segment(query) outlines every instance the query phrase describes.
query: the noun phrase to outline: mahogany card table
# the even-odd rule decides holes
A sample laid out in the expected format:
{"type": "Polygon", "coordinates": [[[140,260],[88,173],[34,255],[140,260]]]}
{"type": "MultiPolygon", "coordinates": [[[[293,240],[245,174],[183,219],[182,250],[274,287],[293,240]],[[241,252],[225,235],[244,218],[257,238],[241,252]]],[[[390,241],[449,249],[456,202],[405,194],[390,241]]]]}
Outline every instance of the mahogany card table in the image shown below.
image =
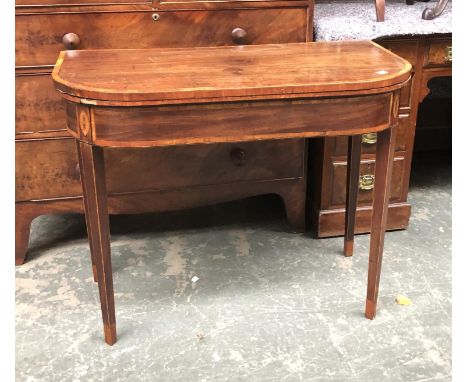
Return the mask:
{"type": "Polygon", "coordinates": [[[365,316],[370,319],[375,318],[390,189],[391,172],[398,114],[400,89],[409,80],[411,65],[403,59],[370,41],[304,43],[196,48],[62,51],[52,73],[55,86],[66,102],[67,128],[76,141],[84,200],[85,212],[94,276],[98,283],[106,344],[112,345],[117,341],[104,158],[105,147],[151,147],[335,136],[348,136],[348,157],[344,252],[347,257],[352,255],[359,172],[361,134],[378,133],[377,146],[365,316]]]}

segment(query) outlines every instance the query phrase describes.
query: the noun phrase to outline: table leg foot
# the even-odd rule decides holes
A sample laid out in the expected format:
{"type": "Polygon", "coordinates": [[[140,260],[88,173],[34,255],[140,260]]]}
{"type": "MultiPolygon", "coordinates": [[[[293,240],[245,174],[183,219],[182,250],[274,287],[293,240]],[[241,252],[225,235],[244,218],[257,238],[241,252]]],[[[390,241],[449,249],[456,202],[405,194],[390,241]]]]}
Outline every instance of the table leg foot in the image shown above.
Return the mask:
{"type": "Polygon", "coordinates": [[[354,240],[346,240],[345,238],[344,245],[344,256],[349,257],[353,256],[354,240]]]}
{"type": "Polygon", "coordinates": [[[375,318],[376,314],[376,302],[368,299],[366,300],[365,317],[368,319],[372,320],[375,318]]]}
{"type": "Polygon", "coordinates": [[[114,324],[109,324],[111,325],[105,324],[104,325],[104,334],[105,342],[109,345],[111,346],[116,343],[117,339],[116,329],[116,325],[114,324]]]}

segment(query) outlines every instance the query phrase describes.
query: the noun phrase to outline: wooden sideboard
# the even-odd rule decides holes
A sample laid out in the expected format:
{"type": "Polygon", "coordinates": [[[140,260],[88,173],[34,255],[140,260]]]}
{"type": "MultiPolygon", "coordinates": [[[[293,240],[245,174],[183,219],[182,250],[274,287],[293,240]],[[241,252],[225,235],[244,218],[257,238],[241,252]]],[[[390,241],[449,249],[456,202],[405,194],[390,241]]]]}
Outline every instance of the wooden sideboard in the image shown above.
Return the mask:
{"type": "MultiPolygon", "coordinates": [[[[38,215],[65,212],[83,212],[83,206],[77,155],[74,141],[66,130],[65,113],[61,97],[54,89],[50,74],[60,51],[66,49],[175,47],[302,42],[309,41],[312,31],[314,0],[229,0],[217,1],[189,0],[16,0],[16,264],[22,264],[26,256],[31,221],[38,215]]],[[[157,148],[142,150],[108,150],[106,154],[108,189],[112,197],[109,207],[110,213],[137,213],[187,208],[243,198],[261,194],[278,194],[283,199],[289,221],[295,230],[305,230],[305,206],[306,141],[302,139],[263,142],[229,143],[204,146],[157,148]]]]}
{"type": "MultiPolygon", "coordinates": [[[[408,226],[411,208],[407,200],[418,106],[429,93],[428,83],[433,77],[451,76],[452,70],[451,35],[432,35],[430,36],[416,36],[377,40],[376,42],[409,61],[413,66],[413,74],[411,82],[402,90],[399,117],[399,122],[394,161],[391,194],[388,216],[387,229],[402,229],[408,226]]],[[[347,140],[342,138],[326,138],[310,142],[309,177],[310,181],[308,209],[313,232],[316,237],[326,237],[344,235],[344,217],[347,140]]],[[[360,182],[356,220],[356,232],[362,233],[369,232],[373,191],[376,138],[374,134],[363,137],[360,182]]]]}

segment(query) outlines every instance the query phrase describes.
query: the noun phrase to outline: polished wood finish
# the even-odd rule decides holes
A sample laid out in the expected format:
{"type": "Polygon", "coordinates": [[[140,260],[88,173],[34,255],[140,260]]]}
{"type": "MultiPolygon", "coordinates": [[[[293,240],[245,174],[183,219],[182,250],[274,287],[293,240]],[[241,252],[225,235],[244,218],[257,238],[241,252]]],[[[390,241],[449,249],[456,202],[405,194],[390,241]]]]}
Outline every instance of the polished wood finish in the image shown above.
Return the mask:
{"type": "Polygon", "coordinates": [[[394,86],[407,80],[411,65],[396,55],[389,54],[376,44],[362,41],[305,44],[297,43],[254,46],[187,49],[167,49],[80,51],[74,52],[62,51],[52,74],[57,89],[71,96],[85,98],[84,103],[101,106],[101,101],[119,101],[118,106],[128,102],[142,102],[146,104],[170,103],[213,102],[227,100],[251,100],[258,96],[264,97],[269,96],[293,98],[301,97],[305,94],[338,95],[351,91],[355,94],[370,94],[394,86]],[[281,77],[273,77],[269,72],[273,68],[282,73],[281,77]],[[288,71],[292,65],[299,67],[302,71],[288,71]],[[264,86],[260,89],[255,86],[260,81],[264,86]],[[337,62],[330,63],[332,56],[337,62]],[[353,71],[345,70],[351,66],[353,71]]]}
{"type": "Polygon", "coordinates": [[[85,202],[85,213],[90,246],[92,253],[93,265],[96,269],[96,273],[101,304],[101,309],[104,327],[104,337],[107,344],[112,345],[117,341],[113,285],[110,244],[109,222],[107,206],[107,195],[105,179],[104,153],[102,148],[98,146],[93,146],[77,141],[77,149],[79,153],[80,163],[80,168],[82,176],[81,180],[85,202]]]}
{"type": "MultiPolygon", "coordinates": [[[[376,175],[373,207],[372,214],[369,263],[368,272],[368,282],[365,315],[367,319],[374,319],[377,308],[376,304],[378,296],[385,232],[387,221],[388,206],[392,172],[392,162],[395,141],[394,126],[391,128],[378,133],[376,164],[376,175]]],[[[397,115],[395,115],[395,120],[397,119],[397,115]]]]}
{"type": "Polygon", "coordinates": [[[16,66],[33,65],[53,65],[60,51],[80,41],[73,49],[117,49],[161,47],[181,47],[276,43],[306,41],[307,21],[307,7],[297,8],[211,10],[177,11],[159,12],[159,18],[156,22],[153,17],[155,13],[151,8],[145,11],[95,12],[84,13],[76,12],[31,15],[18,14],[16,22],[16,66]],[[238,40],[231,34],[235,28],[243,28],[247,34],[243,40],[238,40]],[[285,31],[277,25],[289,25],[285,31]],[[75,35],[74,40],[70,38],[71,34],[75,35]]]}
{"type": "MultiPolygon", "coordinates": [[[[87,194],[89,191],[89,187],[83,183],[86,176],[86,164],[83,159],[83,155],[81,147],[81,143],[77,141],[76,144],[79,164],[80,172],[80,178],[82,185],[83,198],[83,202],[85,207],[85,211],[90,211],[90,200],[93,196],[93,194],[87,194]]],[[[94,281],[97,282],[98,280],[97,265],[96,267],[95,253],[100,249],[94,247],[95,234],[91,230],[93,223],[90,219],[90,213],[85,213],[86,224],[89,243],[90,249],[92,269],[94,281]]],[[[99,160],[104,161],[103,157],[102,150],[96,154],[102,156],[102,160],[99,156],[99,160]]],[[[104,166],[104,162],[101,165],[103,169],[102,171],[105,171],[104,166]]],[[[107,191],[105,194],[107,195],[107,191]]],[[[107,204],[107,197],[106,202],[107,204]]],[[[105,187],[105,181],[104,184],[105,187]]]]}
{"type": "Polygon", "coordinates": [[[355,225],[357,202],[357,197],[359,182],[359,172],[361,152],[362,135],[355,135],[353,136],[349,136],[348,140],[348,144],[347,171],[346,201],[345,214],[345,227],[344,250],[344,255],[348,257],[353,255],[355,225]]]}
{"type": "Polygon", "coordinates": [[[16,95],[15,112],[15,129],[18,138],[37,138],[47,136],[68,136],[64,122],[63,109],[63,102],[60,96],[54,89],[50,76],[51,70],[43,72],[35,73],[28,72],[18,73],[16,77],[15,86],[16,95]]]}
{"type": "Polygon", "coordinates": [[[222,104],[212,104],[189,106],[134,107],[123,112],[118,108],[95,108],[79,105],[76,114],[82,124],[80,132],[70,131],[75,137],[87,142],[110,147],[133,147],[166,146],[200,143],[216,143],[295,138],[323,136],[334,125],[327,114],[333,112],[343,123],[338,131],[329,135],[350,134],[364,130],[371,132],[379,131],[388,123],[390,95],[385,94],[359,98],[333,99],[326,103],[314,100],[297,100],[261,102],[238,102],[226,105],[222,104]],[[314,121],[307,121],[308,114],[314,114],[314,121]],[[172,129],[175,122],[180,129],[172,129]],[[100,125],[99,131],[94,127],[100,125]]]}
{"type": "MultiPolygon", "coordinates": [[[[401,90],[401,96],[399,112],[399,122],[396,128],[396,138],[391,193],[387,224],[389,230],[406,228],[409,223],[411,207],[408,201],[408,192],[416,122],[419,104],[430,92],[427,83],[434,77],[451,76],[451,61],[444,59],[451,46],[451,35],[436,36],[415,36],[406,38],[382,39],[376,42],[412,63],[412,78],[401,90]]],[[[310,188],[309,197],[310,222],[314,236],[319,237],[339,236],[344,234],[346,182],[347,142],[345,137],[318,139],[311,144],[309,174],[316,182],[316,186],[310,188]]],[[[358,192],[358,206],[356,220],[355,233],[368,233],[371,227],[370,210],[373,194],[372,190],[360,190],[358,192]]],[[[361,148],[362,152],[360,175],[374,175],[375,154],[377,143],[363,143],[361,148]]]]}
{"type": "MultiPolygon", "coordinates": [[[[42,214],[69,212],[83,213],[82,195],[76,149],[67,131],[63,100],[53,88],[50,73],[60,51],[64,49],[181,47],[294,42],[309,41],[312,35],[314,0],[230,1],[174,1],[44,0],[16,0],[16,119],[16,178],[17,212],[16,259],[19,264],[25,260],[31,219],[42,214]],[[247,32],[242,41],[235,41],[237,27],[247,32]]],[[[305,232],[305,198],[306,144],[304,139],[290,139],[281,141],[246,142],[240,145],[228,144],[173,147],[142,150],[106,149],[106,172],[109,176],[109,212],[113,214],[153,212],[196,207],[264,194],[277,194],[283,200],[287,217],[293,230],[305,232]],[[245,151],[245,158],[240,161],[230,154],[237,149],[245,151]],[[148,176],[141,176],[140,168],[147,171],[148,176]],[[159,162],[157,170],[149,164],[159,162]]]]}
{"type": "MultiPolygon", "coordinates": [[[[322,136],[354,135],[349,153],[349,191],[347,197],[347,232],[345,247],[348,255],[352,253],[361,134],[377,133],[375,197],[373,207],[366,318],[375,317],[390,187],[400,90],[409,79],[411,64],[371,42],[336,42],[324,44],[316,43],[262,45],[238,48],[199,48],[171,50],[100,50],[78,53],[62,52],[53,71],[54,84],[67,102],[68,131],[75,137],[79,153],[81,176],[92,259],[96,266],[106,343],[112,345],[116,340],[115,311],[113,295],[105,168],[103,147],[121,146],[130,147],[208,144],[322,136]],[[255,57],[267,57],[268,71],[255,57]],[[181,59],[170,65],[168,60],[172,52],[181,59]],[[186,76],[187,68],[193,68],[192,76],[186,76]],[[105,86],[105,77],[114,79],[105,86]],[[154,86],[158,79],[163,79],[159,87],[154,86]],[[191,129],[192,123],[203,128],[191,129]],[[333,74],[326,72],[332,68],[333,74]]],[[[232,155],[237,166],[244,160],[245,152],[238,149],[232,155]]]]}
{"type": "Polygon", "coordinates": [[[62,4],[71,5],[77,5],[90,3],[95,4],[97,3],[102,4],[111,3],[109,4],[116,3],[148,3],[148,0],[15,0],[15,4],[18,6],[39,5],[64,5],[62,4]]]}
{"type": "MultiPolygon", "coordinates": [[[[154,148],[143,150],[130,149],[110,150],[106,152],[107,181],[109,193],[113,195],[132,193],[141,193],[152,191],[191,189],[193,193],[197,193],[197,187],[212,185],[232,184],[238,182],[247,183],[276,182],[280,183],[285,180],[296,181],[303,178],[306,171],[303,154],[305,149],[303,139],[295,139],[288,142],[283,140],[263,142],[226,143],[226,144],[183,147],[154,148]],[[232,152],[239,149],[245,151],[245,158],[241,163],[231,156],[232,152]],[[142,180],[141,171],[148,175],[142,180]],[[168,161],[164,159],[169,157],[174,159],[168,161]],[[158,162],[158,169],[153,164],[158,162]]],[[[17,143],[16,190],[16,198],[21,201],[36,200],[46,200],[77,197],[81,196],[80,175],[75,147],[72,138],[36,140],[22,140],[17,143]],[[36,158],[32,166],[24,167],[19,164],[31,157],[36,158]],[[51,162],[50,157],[57,159],[51,162]]],[[[278,192],[285,193],[282,187],[278,192]]],[[[274,187],[271,193],[276,193],[274,187]]],[[[132,210],[129,205],[127,211],[132,210]]]]}

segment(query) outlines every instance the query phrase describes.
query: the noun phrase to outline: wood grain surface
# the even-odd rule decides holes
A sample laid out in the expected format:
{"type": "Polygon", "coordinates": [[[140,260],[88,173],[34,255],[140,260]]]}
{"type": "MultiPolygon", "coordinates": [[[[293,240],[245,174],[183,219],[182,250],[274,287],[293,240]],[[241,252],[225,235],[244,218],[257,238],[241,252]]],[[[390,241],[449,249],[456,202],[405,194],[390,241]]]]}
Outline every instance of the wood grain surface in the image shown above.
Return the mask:
{"type": "Polygon", "coordinates": [[[94,100],[135,101],[149,101],[176,100],[181,103],[200,102],[204,97],[214,101],[223,101],[231,97],[237,97],[244,100],[259,96],[288,95],[300,93],[311,96],[315,93],[336,93],[350,91],[368,94],[370,89],[383,89],[405,82],[410,76],[410,63],[370,41],[347,41],[343,42],[279,44],[243,46],[166,49],[152,49],[61,51],[52,75],[57,89],[73,96],[94,100]]]}

